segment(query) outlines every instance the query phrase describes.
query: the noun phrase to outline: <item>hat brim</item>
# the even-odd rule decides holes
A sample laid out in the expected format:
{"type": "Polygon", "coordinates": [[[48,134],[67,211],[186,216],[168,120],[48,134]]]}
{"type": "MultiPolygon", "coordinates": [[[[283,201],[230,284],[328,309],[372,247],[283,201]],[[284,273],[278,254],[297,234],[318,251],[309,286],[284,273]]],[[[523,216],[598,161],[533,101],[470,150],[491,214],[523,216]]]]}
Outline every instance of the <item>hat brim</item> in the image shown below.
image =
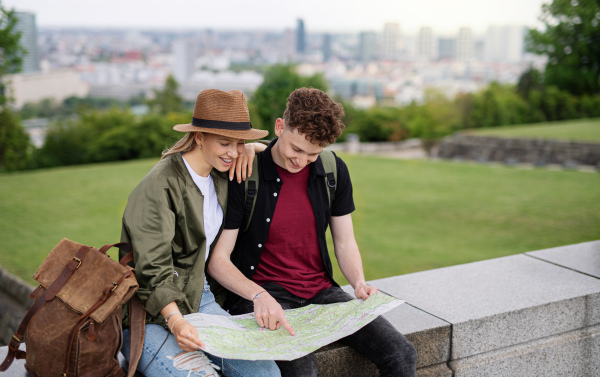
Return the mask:
{"type": "Polygon", "coordinates": [[[252,128],[248,130],[232,130],[217,128],[207,128],[195,126],[191,124],[179,124],[174,126],[173,129],[180,132],[199,132],[215,134],[233,138],[248,140],[255,140],[264,138],[268,135],[268,131],[264,130],[254,129],[252,128]]]}

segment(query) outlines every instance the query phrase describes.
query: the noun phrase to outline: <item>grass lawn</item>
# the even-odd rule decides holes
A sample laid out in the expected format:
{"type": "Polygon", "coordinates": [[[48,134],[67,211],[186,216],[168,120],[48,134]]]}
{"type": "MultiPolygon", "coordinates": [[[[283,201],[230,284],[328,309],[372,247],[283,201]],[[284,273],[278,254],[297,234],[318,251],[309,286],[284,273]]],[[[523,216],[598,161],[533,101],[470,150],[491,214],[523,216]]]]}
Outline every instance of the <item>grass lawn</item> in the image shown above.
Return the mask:
{"type": "Polygon", "coordinates": [[[473,129],[464,132],[469,134],[513,138],[534,138],[555,139],[576,141],[595,142],[600,142],[600,118],[593,119],[573,120],[510,126],[480,129],[473,129]]]}
{"type": "MultiPolygon", "coordinates": [[[[367,280],[503,256],[533,250],[600,239],[600,182],[598,174],[571,171],[523,170],[507,167],[445,162],[411,161],[361,156],[344,156],[353,177],[356,211],[353,215],[356,237],[361,250],[367,280]]],[[[33,284],[32,275],[53,246],[63,237],[98,247],[119,240],[122,213],[129,193],[157,160],[142,160],[129,162],[80,166],[0,175],[0,265],[33,284]]],[[[339,283],[346,283],[337,268],[334,274],[339,283]]]]}

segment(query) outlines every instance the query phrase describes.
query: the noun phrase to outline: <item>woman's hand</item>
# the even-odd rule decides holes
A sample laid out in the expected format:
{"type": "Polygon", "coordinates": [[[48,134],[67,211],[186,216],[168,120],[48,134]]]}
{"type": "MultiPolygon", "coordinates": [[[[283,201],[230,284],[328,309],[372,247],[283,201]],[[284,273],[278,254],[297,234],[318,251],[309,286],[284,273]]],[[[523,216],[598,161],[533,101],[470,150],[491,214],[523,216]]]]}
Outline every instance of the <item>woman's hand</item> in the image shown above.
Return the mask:
{"type": "Polygon", "coordinates": [[[238,183],[246,180],[246,178],[252,174],[252,164],[254,159],[257,152],[261,152],[267,148],[264,144],[256,143],[244,144],[244,152],[236,160],[234,164],[230,167],[229,172],[229,179],[231,182],[236,175],[238,183]]]}
{"type": "Polygon", "coordinates": [[[165,306],[161,311],[161,314],[165,320],[168,330],[174,335],[179,346],[184,351],[196,351],[201,348],[205,347],[205,344],[199,340],[196,328],[187,322],[183,315],[179,310],[175,301],[173,301],[165,306]]]}
{"type": "Polygon", "coordinates": [[[182,317],[174,319],[172,327],[170,329],[173,334],[174,335],[179,346],[182,350],[187,352],[192,351],[196,351],[205,347],[205,345],[198,337],[196,328],[190,324],[182,317]]]}

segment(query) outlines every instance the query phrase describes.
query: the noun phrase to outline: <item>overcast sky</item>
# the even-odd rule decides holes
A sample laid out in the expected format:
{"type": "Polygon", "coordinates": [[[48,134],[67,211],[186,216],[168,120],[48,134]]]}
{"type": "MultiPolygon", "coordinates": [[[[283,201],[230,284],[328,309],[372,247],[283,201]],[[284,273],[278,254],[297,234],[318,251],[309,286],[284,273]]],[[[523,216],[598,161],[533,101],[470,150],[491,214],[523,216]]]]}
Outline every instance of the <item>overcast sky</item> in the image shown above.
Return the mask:
{"type": "Polygon", "coordinates": [[[29,11],[36,14],[38,26],[68,26],[158,28],[266,29],[281,30],[295,27],[297,18],[304,19],[306,30],[318,32],[328,31],[335,32],[343,31],[356,32],[365,30],[382,31],[384,22],[398,22],[404,33],[413,34],[422,26],[432,26],[437,33],[444,34],[454,33],[462,26],[469,26],[479,33],[484,32],[488,25],[521,25],[540,28],[539,18],[541,5],[549,0],[351,0],[214,0],[210,1],[202,0],[0,0],[3,6],[21,11],[29,11]]]}

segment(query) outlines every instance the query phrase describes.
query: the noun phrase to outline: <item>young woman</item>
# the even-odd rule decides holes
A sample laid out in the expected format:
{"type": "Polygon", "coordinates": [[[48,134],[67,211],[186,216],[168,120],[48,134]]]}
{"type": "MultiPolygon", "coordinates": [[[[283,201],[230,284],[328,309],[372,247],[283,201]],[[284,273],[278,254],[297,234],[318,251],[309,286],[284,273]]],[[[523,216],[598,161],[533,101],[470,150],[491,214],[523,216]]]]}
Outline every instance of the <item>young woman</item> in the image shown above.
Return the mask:
{"type": "MultiPolygon", "coordinates": [[[[268,132],[251,128],[247,106],[243,93],[236,90],[226,92],[210,89],[201,92],[197,97],[192,123],[176,125],[174,129],[187,134],[163,155],[161,161],[157,163],[131,193],[124,213],[121,240],[133,244],[136,277],[139,284],[138,294],[147,312],[144,346],[137,370],[148,376],[188,376],[190,372],[206,376],[217,375],[213,368],[217,366],[225,376],[281,376],[274,361],[253,361],[222,359],[199,351],[204,345],[197,335],[196,329],[183,318],[184,314],[199,312],[210,314],[229,315],[216,303],[205,276],[205,268],[212,248],[221,231],[226,207],[228,170],[232,179],[235,161],[245,159],[245,164],[254,157],[253,146],[245,146],[244,141],[265,137],[268,132]],[[250,156],[241,156],[246,150],[250,156]]],[[[129,333],[126,329],[122,354],[129,356],[129,333]]],[[[238,180],[243,169],[238,163],[238,180]]],[[[124,325],[129,323],[125,314],[124,325]]],[[[256,148],[262,150],[264,145],[256,148]]]]}

